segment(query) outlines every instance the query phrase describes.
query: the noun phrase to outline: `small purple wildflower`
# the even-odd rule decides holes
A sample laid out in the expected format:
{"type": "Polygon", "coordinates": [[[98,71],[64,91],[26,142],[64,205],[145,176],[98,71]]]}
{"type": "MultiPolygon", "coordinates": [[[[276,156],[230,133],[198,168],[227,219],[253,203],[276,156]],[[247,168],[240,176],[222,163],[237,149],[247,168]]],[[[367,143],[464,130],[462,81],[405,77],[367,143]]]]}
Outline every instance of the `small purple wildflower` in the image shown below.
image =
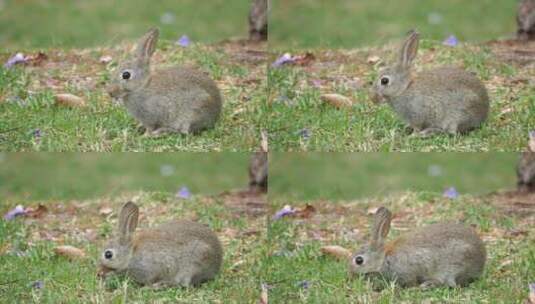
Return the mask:
{"type": "Polygon", "coordinates": [[[27,61],[27,57],[24,56],[24,54],[19,52],[20,53],[17,53],[8,59],[6,63],[5,63],[3,67],[7,69],[11,68],[12,67],[16,64],[25,62],[27,61]]]}
{"type": "Polygon", "coordinates": [[[44,287],[44,282],[40,280],[33,282],[31,285],[32,288],[37,289],[43,289],[44,287]]]}
{"type": "Polygon", "coordinates": [[[287,216],[295,213],[296,211],[294,208],[289,205],[285,205],[283,208],[276,212],[274,216],[271,218],[274,220],[278,220],[285,216],[287,216]]]}
{"type": "Polygon", "coordinates": [[[179,39],[180,40],[177,40],[176,44],[182,47],[186,47],[190,46],[191,42],[190,38],[186,35],[182,35],[179,39]]]}
{"type": "Polygon", "coordinates": [[[273,62],[271,66],[274,68],[278,68],[287,63],[293,62],[295,60],[293,56],[289,53],[286,53],[281,56],[274,62],[273,62]]]}
{"type": "Polygon", "coordinates": [[[301,136],[304,140],[309,140],[312,134],[312,133],[309,129],[305,128],[298,131],[297,130],[297,135],[301,136]]]}
{"type": "Polygon", "coordinates": [[[189,189],[185,186],[183,186],[176,194],[176,198],[185,199],[189,199],[191,197],[191,193],[189,189]]]}
{"type": "Polygon", "coordinates": [[[16,217],[22,215],[23,215],[26,213],[25,208],[21,205],[17,205],[16,207],[9,211],[4,215],[4,219],[7,220],[12,220],[16,217]]]}
{"type": "Polygon", "coordinates": [[[310,287],[310,285],[309,281],[305,280],[303,281],[298,282],[298,287],[306,290],[310,287]]]}
{"type": "Polygon", "coordinates": [[[459,43],[458,39],[453,35],[451,35],[443,41],[443,45],[450,46],[450,47],[454,47],[458,45],[459,43]]]}
{"type": "Polygon", "coordinates": [[[443,196],[450,199],[454,199],[458,198],[459,194],[455,187],[450,187],[444,191],[443,196]]]}

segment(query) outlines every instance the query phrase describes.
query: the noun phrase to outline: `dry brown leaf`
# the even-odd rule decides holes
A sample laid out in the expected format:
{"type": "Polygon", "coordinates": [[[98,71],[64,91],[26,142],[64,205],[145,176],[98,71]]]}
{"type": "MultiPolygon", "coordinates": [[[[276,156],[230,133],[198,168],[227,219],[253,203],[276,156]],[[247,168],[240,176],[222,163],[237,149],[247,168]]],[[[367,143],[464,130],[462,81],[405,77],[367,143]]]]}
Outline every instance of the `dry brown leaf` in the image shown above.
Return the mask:
{"type": "Polygon", "coordinates": [[[48,211],[47,207],[41,204],[40,203],[36,209],[30,207],[25,210],[25,215],[29,217],[37,218],[41,218],[44,214],[48,212],[48,211]]]}
{"type": "Polygon", "coordinates": [[[348,108],[352,106],[353,105],[353,101],[349,98],[345,96],[338,94],[324,94],[320,96],[320,97],[322,101],[334,106],[337,108],[348,108]]]}
{"type": "Polygon", "coordinates": [[[295,215],[302,218],[309,218],[313,215],[312,214],[316,212],[316,211],[315,207],[309,204],[305,204],[307,205],[303,208],[298,209],[295,211],[295,215]]]}
{"type": "Polygon", "coordinates": [[[63,246],[58,246],[54,248],[54,252],[58,255],[60,255],[66,257],[71,260],[80,259],[85,258],[86,255],[84,251],[80,249],[73,246],[65,245],[63,246]]]}
{"type": "Polygon", "coordinates": [[[380,57],[378,56],[370,56],[367,58],[367,62],[370,64],[375,64],[379,62],[380,61],[380,57]]]}
{"type": "Polygon", "coordinates": [[[320,249],[323,254],[330,255],[340,260],[345,260],[351,256],[351,251],[347,249],[340,246],[334,245],[330,245],[332,246],[324,246],[320,249]]]}
{"type": "Polygon", "coordinates": [[[56,104],[59,105],[69,107],[82,107],[86,106],[86,104],[85,100],[75,95],[66,93],[64,94],[56,94],[55,97],[56,104]]]}
{"type": "Polygon", "coordinates": [[[99,214],[102,215],[106,216],[112,213],[113,211],[113,209],[109,207],[102,207],[101,209],[100,207],[99,214]]]}
{"type": "Polygon", "coordinates": [[[259,304],[268,304],[268,286],[266,284],[262,284],[261,287],[261,293],[260,297],[259,304]]]}

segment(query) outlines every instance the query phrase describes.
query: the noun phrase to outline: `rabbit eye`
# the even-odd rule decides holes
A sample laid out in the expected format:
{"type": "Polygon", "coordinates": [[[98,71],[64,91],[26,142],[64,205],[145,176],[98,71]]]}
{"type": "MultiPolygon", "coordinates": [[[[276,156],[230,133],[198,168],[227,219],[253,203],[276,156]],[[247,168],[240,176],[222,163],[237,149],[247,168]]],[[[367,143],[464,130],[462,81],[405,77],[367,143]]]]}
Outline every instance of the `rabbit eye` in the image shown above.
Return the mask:
{"type": "Polygon", "coordinates": [[[104,253],[104,257],[107,259],[111,259],[113,256],[113,252],[110,250],[106,250],[104,253]]]}
{"type": "Polygon", "coordinates": [[[383,77],[382,77],[380,81],[381,81],[381,85],[388,85],[390,81],[389,77],[385,77],[387,76],[383,77]]]}
{"type": "Polygon", "coordinates": [[[364,261],[365,260],[361,257],[363,256],[358,256],[356,257],[355,258],[355,263],[358,265],[362,265],[364,261]]]}
{"type": "Polygon", "coordinates": [[[121,76],[123,78],[121,79],[127,80],[131,78],[131,73],[128,71],[124,71],[121,76]]]}

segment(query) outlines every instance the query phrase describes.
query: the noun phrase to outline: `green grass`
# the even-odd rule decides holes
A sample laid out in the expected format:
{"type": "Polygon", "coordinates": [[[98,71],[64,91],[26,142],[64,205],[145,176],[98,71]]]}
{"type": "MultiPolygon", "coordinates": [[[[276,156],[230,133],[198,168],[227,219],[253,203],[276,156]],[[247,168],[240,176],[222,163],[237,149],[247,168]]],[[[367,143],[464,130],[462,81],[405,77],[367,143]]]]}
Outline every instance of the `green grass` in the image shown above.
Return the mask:
{"type": "Polygon", "coordinates": [[[415,191],[441,192],[450,187],[454,187],[462,194],[480,195],[506,188],[514,188],[516,181],[515,171],[518,158],[518,153],[310,153],[270,153],[270,199],[276,200],[289,197],[299,201],[326,199],[331,200],[347,200],[384,195],[391,195],[408,190],[415,191]]]}
{"type": "Polygon", "coordinates": [[[535,265],[535,232],[531,227],[535,216],[533,202],[534,196],[513,194],[516,178],[514,172],[518,155],[514,153],[272,153],[270,160],[270,183],[269,198],[272,214],[286,205],[301,209],[310,204],[315,210],[305,216],[289,216],[268,222],[269,253],[263,264],[264,281],[270,286],[270,301],[293,303],[523,303],[528,294],[528,284],[534,281],[535,265]],[[395,215],[390,236],[391,239],[413,228],[440,221],[457,221],[474,226],[486,244],[488,259],[483,277],[466,288],[440,288],[424,291],[417,288],[403,289],[389,282],[382,291],[374,291],[375,285],[360,277],[349,278],[346,262],[324,255],[320,250],[322,246],[337,245],[354,251],[367,240],[369,226],[371,222],[370,209],[387,206],[395,215]],[[456,199],[443,198],[443,189],[454,185],[461,195],[456,199]]]}
{"type": "Polygon", "coordinates": [[[0,196],[4,198],[4,203],[25,204],[25,200],[52,200],[91,199],[107,195],[112,196],[127,191],[135,191],[139,190],[175,193],[184,185],[194,194],[210,195],[220,193],[229,189],[245,188],[247,184],[249,155],[238,153],[153,153],[140,154],[136,153],[114,153],[110,154],[92,153],[1,153],[0,157],[0,196]]]}
{"type": "MultiPolygon", "coordinates": [[[[224,245],[225,255],[222,271],[214,280],[195,288],[169,288],[158,290],[148,287],[142,287],[127,279],[116,277],[101,281],[95,276],[98,258],[104,242],[111,236],[116,220],[115,213],[110,216],[102,216],[97,212],[101,206],[111,206],[116,211],[126,199],[131,199],[132,194],[124,193],[116,196],[84,201],[39,201],[48,206],[49,212],[42,218],[32,220],[18,218],[12,221],[0,220],[0,271],[3,275],[0,281],[0,291],[3,303],[128,303],[132,302],[171,303],[251,303],[260,297],[259,262],[265,254],[265,234],[259,233],[266,222],[261,218],[238,216],[232,209],[227,207],[224,199],[197,196],[187,201],[175,199],[173,193],[157,192],[138,192],[134,195],[141,209],[140,229],[175,218],[193,218],[211,227],[219,236],[224,245]],[[54,253],[53,248],[61,244],[68,244],[84,250],[87,255],[86,259],[71,261],[54,253]],[[39,281],[45,283],[42,289],[33,288],[32,283],[39,281]]],[[[5,205],[0,210],[5,211],[5,205]]]]}
{"type": "Polygon", "coordinates": [[[249,6],[248,1],[236,0],[220,0],[204,1],[184,0],[178,1],[168,0],[155,2],[147,0],[91,1],[71,1],[67,0],[45,1],[32,0],[28,1],[4,0],[0,6],[0,26],[3,30],[0,36],[0,44],[5,48],[12,50],[23,48],[49,48],[53,47],[70,48],[93,47],[103,45],[114,45],[125,39],[137,38],[150,27],[160,26],[163,39],[176,40],[185,33],[194,41],[214,42],[233,37],[247,37],[247,17],[249,6]],[[163,15],[170,15],[172,23],[161,23],[163,15]]]}
{"type": "MultiPolygon", "coordinates": [[[[535,234],[528,227],[532,219],[506,215],[498,208],[488,205],[494,199],[465,196],[453,201],[441,198],[439,193],[406,192],[401,194],[384,197],[371,197],[365,200],[358,200],[350,203],[341,201],[319,201],[311,202],[319,211],[309,219],[297,219],[287,218],[269,223],[269,237],[271,244],[270,254],[265,263],[264,272],[268,274],[267,281],[272,287],[270,291],[270,301],[292,303],[474,303],[523,303],[527,298],[529,290],[527,285],[532,282],[535,269],[535,234]],[[403,289],[388,283],[382,291],[372,291],[372,284],[360,277],[348,278],[346,261],[338,261],[321,253],[320,248],[326,245],[339,245],[354,251],[365,241],[368,229],[366,209],[381,205],[388,206],[398,216],[390,237],[401,234],[400,228],[407,229],[446,219],[459,220],[476,227],[485,242],[488,255],[485,271],[482,278],[465,288],[439,288],[423,291],[417,288],[403,289]],[[521,229],[522,236],[512,234],[510,229],[521,229]],[[308,288],[302,288],[303,281],[308,282],[308,288]]],[[[280,208],[289,200],[278,200],[273,207],[280,208]]],[[[300,202],[292,201],[291,205],[300,206],[300,202]]]]}
{"type": "Polygon", "coordinates": [[[417,28],[427,37],[439,40],[444,39],[454,33],[461,41],[482,41],[510,35],[516,30],[515,20],[517,0],[494,1],[490,0],[473,1],[453,0],[449,1],[433,0],[426,1],[412,0],[369,1],[363,0],[295,0],[291,1],[273,0],[271,5],[270,26],[270,46],[279,49],[287,49],[291,47],[306,48],[318,47],[351,48],[373,45],[381,45],[406,33],[409,29],[417,28]],[[441,21],[437,24],[433,24],[428,21],[436,15],[441,21]]]}
{"type": "MultiPolygon", "coordinates": [[[[486,151],[519,151],[525,148],[529,130],[535,129],[535,90],[528,82],[534,75],[533,69],[514,55],[514,49],[499,45],[464,45],[454,48],[443,46],[440,42],[424,39],[421,44],[416,64],[416,71],[444,65],[458,66],[477,74],[483,81],[489,92],[491,103],[490,115],[482,127],[466,135],[439,135],[428,138],[422,138],[408,134],[406,126],[386,104],[380,105],[374,104],[369,97],[370,84],[377,76],[379,66],[390,63],[399,45],[391,45],[387,48],[378,48],[351,50],[337,50],[317,49],[312,51],[316,59],[304,66],[285,66],[281,68],[272,68],[268,71],[271,111],[268,119],[271,151],[328,151],[332,152],[347,151],[443,151],[467,152],[486,151]],[[353,104],[350,108],[338,109],[321,101],[320,94],[337,93],[352,98],[353,104]],[[366,60],[371,56],[379,56],[380,64],[374,66],[366,60]]],[[[295,55],[300,53],[295,49],[286,49],[295,55]]]]}
{"type": "MultiPolygon", "coordinates": [[[[256,150],[259,144],[261,123],[266,109],[264,105],[266,88],[265,69],[262,58],[251,54],[248,49],[232,43],[206,46],[198,44],[188,48],[180,48],[167,41],[161,41],[153,61],[153,66],[157,67],[173,65],[193,65],[208,73],[216,80],[222,92],[224,103],[222,115],[215,128],[198,135],[185,136],[173,134],[158,138],[146,138],[137,127],[137,122],[127,112],[123,106],[115,104],[105,92],[105,88],[117,63],[130,48],[130,44],[119,47],[69,51],[47,50],[48,60],[37,66],[24,66],[8,69],[0,68],[0,149],[4,151],[93,151],[97,152],[120,151],[247,151],[256,150]],[[86,99],[87,107],[69,108],[56,105],[53,97],[55,93],[71,93],[86,99]],[[107,65],[99,62],[99,58],[104,55],[113,56],[113,61],[107,65]]],[[[0,52],[0,61],[5,61],[12,54],[0,52]]]]}

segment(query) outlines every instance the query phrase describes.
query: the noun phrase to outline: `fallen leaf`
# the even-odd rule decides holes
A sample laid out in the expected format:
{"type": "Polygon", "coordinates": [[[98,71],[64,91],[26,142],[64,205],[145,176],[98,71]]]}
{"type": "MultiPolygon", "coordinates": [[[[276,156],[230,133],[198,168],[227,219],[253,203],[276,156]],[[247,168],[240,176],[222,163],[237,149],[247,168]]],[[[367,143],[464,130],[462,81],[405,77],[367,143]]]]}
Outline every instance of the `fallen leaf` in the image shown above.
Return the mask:
{"type": "Polygon", "coordinates": [[[353,103],[351,99],[345,96],[338,94],[324,94],[320,96],[320,97],[322,101],[334,106],[337,108],[350,108],[353,104],[353,103]]]}
{"type": "Polygon", "coordinates": [[[259,304],[268,304],[268,290],[269,288],[267,284],[263,283],[261,285],[261,293],[260,297],[259,304]]]}
{"type": "Polygon", "coordinates": [[[367,58],[367,62],[370,64],[375,64],[379,62],[381,57],[373,55],[375,56],[370,56],[367,58]]]}
{"type": "Polygon", "coordinates": [[[102,63],[106,64],[112,61],[112,57],[108,55],[103,55],[105,56],[101,56],[99,60],[100,63],[102,63]]]}
{"type": "Polygon", "coordinates": [[[296,209],[294,213],[296,217],[297,216],[303,218],[309,218],[313,215],[312,214],[316,212],[316,208],[309,204],[305,204],[307,205],[305,207],[300,209],[296,209]]]}
{"type": "Polygon", "coordinates": [[[332,246],[324,246],[320,249],[323,254],[329,255],[334,257],[340,260],[345,260],[351,256],[351,251],[343,247],[335,245],[330,245],[332,246]]]}
{"type": "Polygon", "coordinates": [[[109,207],[102,207],[101,209],[100,207],[99,214],[102,215],[106,216],[112,213],[113,211],[113,209],[109,207]]]}
{"type": "Polygon", "coordinates": [[[44,214],[48,212],[48,208],[45,206],[41,204],[40,203],[36,209],[29,207],[25,210],[25,216],[27,216],[35,218],[41,218],[44,214]]]}
{"type": "Polygon", "coordinates": [[[66,93],[64,94],[56,94],[55,96],[56,104],[58,105],[70,107],[82,107],[86,106],[86,104],[85,100],[75,95],[66,93]]]}
{"type": "Polygon", "coordinates": [[[66,257],[71,260],[80,259],[85,258],[85,254],[86,255],[84,251],[78,248],[72,246],[66,245],[62,246],[58,246],[54,248],[54,252],[58,255],[66,257]]]}
{"type": "Polygon", "coordinates": [[[531,152],[535,152],[535,130],[530,132],[529,133],[529,149],[531,152]]]}

